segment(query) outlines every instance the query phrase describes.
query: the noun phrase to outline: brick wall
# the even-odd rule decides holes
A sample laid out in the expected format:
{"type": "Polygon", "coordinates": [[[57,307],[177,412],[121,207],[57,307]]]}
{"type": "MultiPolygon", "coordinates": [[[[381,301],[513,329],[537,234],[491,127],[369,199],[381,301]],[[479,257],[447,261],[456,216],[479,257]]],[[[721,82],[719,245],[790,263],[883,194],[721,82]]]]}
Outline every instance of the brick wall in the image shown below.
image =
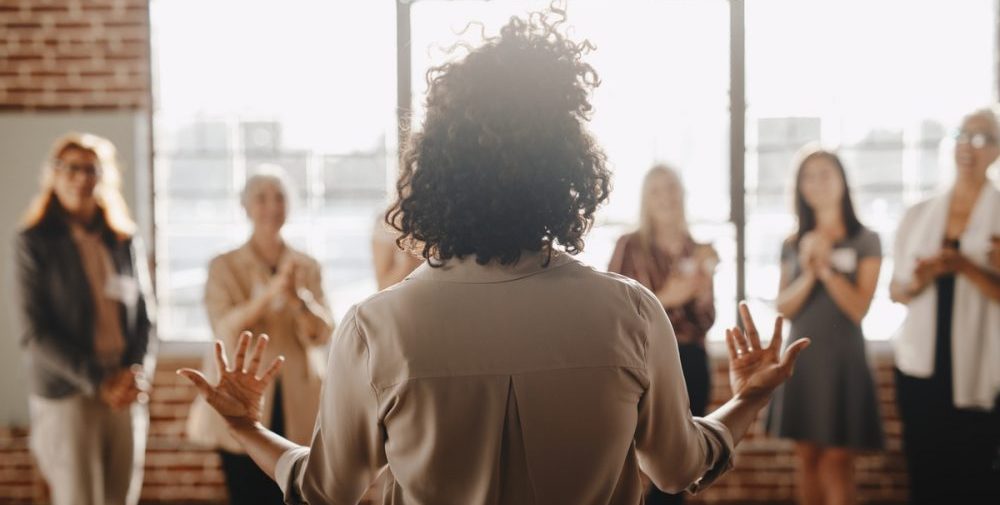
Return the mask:
{"type": "MultiPolygon", "coordinates": [[[[183,431],[188,409],[196,391],[172,372],[178,367],[199,365],[196,360],[161,359],[154,380],[154,389],[150,406],[151,425],[146,462],[146,472],[142,495],[144,503],[184,503],[213,504],[225,502],[225,493],[217,456],[183,441],[183,431]]],[[[736,468],[690,503],[707,503],[792,504],[794,463],[789,442],[764,437],[759,422],[739,447],[736,468]]],[[[900,426],[895,408],[891,360],[878,357],[876,377],[889,446],[887,452],[860,457],[857,464],[860,501],[865,504],[899,504],[904,502],[906,479],[904,465],[900,451],[900,426]]],[[[0,428],[0,503],[44,503],[45,487],[34,468],[27,450],[27,430],[0,428]]],[[[729,397],[727,371],[724,362],[716,361],[714,368],[714,399],[717,404],[729,397]]]]}
{"type": "MultiPolygon", "coordinates": [[[[794,459],[791,442],[770,438],[763,433],[763,413],[738,448],[735,468],[698,496],[692,503],[744,503],[765,504],[794,503],[794,459]]],[[[856,467],[860,503],[875,504],[905,504],[907,483],[905,465],[901,450],[901,427],[895,402],[893,364],[890,354],[876,354],[875,358],[875,378],[887,444],[886,452],[863,455],[858,458],[856,467]]],[[[715,359],[713,369],[713,404],[710,411],[731,397],[726,362],[722,359],[715,359]]]]}
{"type": "Polygon", "coordinates": [[[0,0],[0,110],[76,110],[149,109],[149,15],[148,2],[143,0],[0,0]]]}

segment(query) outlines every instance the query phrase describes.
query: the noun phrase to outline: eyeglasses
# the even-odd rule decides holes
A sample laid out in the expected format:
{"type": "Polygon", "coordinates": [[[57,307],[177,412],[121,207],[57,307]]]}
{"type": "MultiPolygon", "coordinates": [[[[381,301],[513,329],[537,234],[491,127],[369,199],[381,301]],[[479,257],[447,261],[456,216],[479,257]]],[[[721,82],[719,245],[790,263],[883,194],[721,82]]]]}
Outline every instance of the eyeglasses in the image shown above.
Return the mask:
{"type": "Polygon", "coordinates": [[[99,178],[102,174],[102,169],[100,165],[91,163],[65,163],[57,160],[55,163],[55,170],[74,176],[79,174],[94,179],[99,178]]]}
{"type": "Polygon", "coordinates": [[[967,144],[976,149],[981,149],[991,145],[997,145],[997,138],[990,134],[979,132],[971,132],[959,131],[953,136],[957,144],[967,144]]]}

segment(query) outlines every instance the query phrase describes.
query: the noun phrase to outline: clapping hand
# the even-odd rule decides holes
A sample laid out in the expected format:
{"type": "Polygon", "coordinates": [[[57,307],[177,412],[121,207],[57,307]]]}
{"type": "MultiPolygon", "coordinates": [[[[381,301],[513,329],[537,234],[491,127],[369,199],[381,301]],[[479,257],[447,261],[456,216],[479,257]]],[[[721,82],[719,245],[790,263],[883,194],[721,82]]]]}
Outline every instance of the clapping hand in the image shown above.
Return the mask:
{"type": "Polygon", "coordinates": [[[818,277],[821,273],[829,270],[830,255],[832,250],[832,243],[827,237],[816,231],[810,231],[803,236],[799,243],[799,260],[802,270],[811,272],[818,277]]]}
{"type": "Polygon", "coordinates": [[[149,383],[145,380],[143,370],[140,365],[134,365],[128,368],[124,368],[105,378],[101,384],[99,390],[100,399],[107,405],[116,410],[127,407],[135,402],[146,403],[148,398],[149,383]]]}
{"type": "Polygon", "coordinates": [[[258,336],[249,361],[246,361],[247,352],[254,337],[250,332],[244,332],[239,336],[234,363],[231,368],[227,361],[224,345],[221,341],[216,341],[215,346],[216,363],[219,370],[219,383],[212,386],[201,372],[187,368],[178,370],[177,373],[189,379],[212,407],[232,426],[240,426],[253,425],[260,422],[262,414],[262,402],[264,390],[276,377],[284,361],[284,356],[277,357],[266,369],[262,375],[258,376],[262,358],[268,342],[268,337],[262,334],[258,336]]]}
{"type": "Polygon", "coordinates": [[[783,318],[779,316],[776,320],[772,340],[766,348],[762,346],[757,330],[746,303],[741,301],[739,308],[740,315],[747,333],[735,327],[726,330],[726,340],[728,345],[730,362],[730,382],[734,395],[748,398],[761,399],[769,397],[771,393],[791,376],[794,365],[800,352],[810,344],[810,340],[806,338],[796,341],[782,354],[781,350],[782,340],[782,326],[783,318]]]}

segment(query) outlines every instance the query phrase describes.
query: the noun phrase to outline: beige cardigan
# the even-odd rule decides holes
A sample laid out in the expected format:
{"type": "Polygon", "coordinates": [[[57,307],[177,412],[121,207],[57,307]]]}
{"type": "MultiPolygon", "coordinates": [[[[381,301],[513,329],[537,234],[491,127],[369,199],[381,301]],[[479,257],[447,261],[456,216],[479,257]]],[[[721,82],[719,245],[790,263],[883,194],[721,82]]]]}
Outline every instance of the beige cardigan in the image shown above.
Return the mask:
{"type": "Polygon", "coordinates": [[[675,491],[705,487],[729,467],[734,443],[728,429],[717,421],[692,417],[673,330],[658,299],[635,281],[589,268],[564,254],[556,254],[545,268],[538,254],[528,254],[515,266],[477,265],[474,258],[451,260],[443,268],[420,267],[404,281],[361,302],[349,311],[333,340],[316,432],[309,446],[288,450],[276,464],[276,479],[289,504],[357,503],[378,474],[390,469],[383,503],[397,505],[475,504],[488,505],[574,504],[636,505],[643,495],[640,467],[660,488],[675,491]]]}
{"type": "MultiPolygon", "coordinates": [[[[205,291],[205,305],[214,334],[232,353],[240,332],[247,330],[268,335],[271,339],[263,359],[266,364],[281,354],[287,359],[278,379],[281,384],[286,438],[303,445],[310,440],[317,412],[325,363],[325,347],[333,330],[331,326],[321,329],[318,334],[308,335],[300,331],[295,311],[276,303],[259,321],[247,328],[237,327],[236,310],[255,296],[267,283],[272,274],[268,266],[247,245],[223,254],[211,260],[205,291]]],[[[188,438],[195,442],[237,453],[245,452],[229,432],[222,418],[199,396],[193,404],[187,425],[188,438]]],[[[296,286],[307,289],[321,305],[327,306],[321,284],[321,268],[318,262],[303,253],[287,248],[285,255],[291,255],[303,267],[297,271],[296,286]]],[[[272,385],[264,393],[263,423],[270,428],[274,390],[272,385]]],[[[205,357],[203,368],[210,381],[218,380],[212,352],[205,357]]]]}

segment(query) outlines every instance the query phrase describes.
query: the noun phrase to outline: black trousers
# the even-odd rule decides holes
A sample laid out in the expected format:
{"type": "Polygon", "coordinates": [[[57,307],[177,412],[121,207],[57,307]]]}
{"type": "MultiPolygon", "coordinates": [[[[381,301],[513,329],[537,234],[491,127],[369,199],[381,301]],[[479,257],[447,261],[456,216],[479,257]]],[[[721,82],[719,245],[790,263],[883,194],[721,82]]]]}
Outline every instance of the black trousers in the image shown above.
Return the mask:
{"type": "Polygon", "coordinates": [[[897,401],[903,426],[903,448],[909,474],[910,505],[960,504],[965,505],[1000,505],[1000,470],[998,466],[998,445],[1000,441],[1000,416],[996,408],[991,412],[956,409],[951,400],[951,381],[934,377],[927,379],[913,377],[896,370],[897,401]]]}
{"type": "MultiPolygon", "coordinates": [[[[231,505],[280,505],[284,503],[283,495],[278,485],[254,463],[252,459],[246,454],[238,454],[220,450],[219,454],[231,505]]],[[[280,435],[284,435],[284,423],[282,406],[282,391],[280,382],[276,382],[272,411],[271,431],[280,435]]]]}
{"type": "MultiPolygon", "coordinates": [[[[711,380],[708,358],[704,347],[698,344],[680,344],[679,349],[683,375],[685,380],[690,401],[692,414],[696,416],[704,416],[710,400],[711,380]]],[[[655,485],[651,485],[646,496],[645,503],[649,505],[670,505],[683,504],[684,494],[673,495],[659,490],[655,485]]]]}

